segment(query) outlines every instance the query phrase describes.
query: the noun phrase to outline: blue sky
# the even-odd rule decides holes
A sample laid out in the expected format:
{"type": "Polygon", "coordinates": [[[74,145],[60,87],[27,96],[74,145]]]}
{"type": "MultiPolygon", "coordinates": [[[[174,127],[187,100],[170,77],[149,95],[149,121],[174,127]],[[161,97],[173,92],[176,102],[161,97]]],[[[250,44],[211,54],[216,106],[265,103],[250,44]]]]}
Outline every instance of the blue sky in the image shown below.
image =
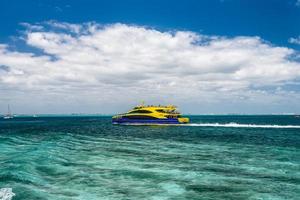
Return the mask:
{"type": "Polygon", "coordinates": [[[151,103],[175,103],[182,107],[184,111],[191,113],[283,113],[300,112],[299,97],[300,69],[299,65],[300,37],[300,3],[295,0],[271,0],[267,1],[249,0],[239,1],[235,0],[179,1],[141,1],[137,0],[117,1],[94,1],[90,0],[80,1],[44,0],[27,1],[1,0],[0,5],[0,45],[2,45],[2,56],[0,62],[1,103],[2,107],[0,111],[5,112],[6,103],[11,103],[17,113],[71,113],[75,112],[100,113],[114,113],[129,107],[142,100],[151,103]],[[75,55],[70,49],[79,48],[85,46],[80,60],[76,61],[68,58],[75,55]],[[167,61],[157,63],[146,62],[144,48],[148,57],[167,61]],[[182,91],[178,89],[183,82],[190,85],[189,89],[182,91]],[[144,62],[138,63],[130,56],[137,52],[137,60],[145,59],[144,62]],[[167,53],[165,57],[159,57],[156,53],[162,49],[167,53]],[[95,100],[79,96],[91,88],[90,93],[84,93],[95,100]],[[121,100],[126,93],[113,91],[131,91],[130,96],[121,100]],[[122,54],[123,64],[118,61],[120,47],[122,54]],[[156,89],[147,88],[146,83],[156,85],[156,89]],[[134,80],[138,85],[130,85],[127,80],[134,80]],[[90,61],[83,55],[95,55],[90,61]],[[152,38],[150,42],[142,43],[143,39],[152,38]],[[35,106],[27,106],[35,98],[35,106]],[[113,72],[105,68],[107,61],[110,70],[117,68],[113,72]],[[156,75],[160,78],[154,79],[148,77],[156,75]],[[184,54],[176,50],[182,47],[184,54]],[[108,45],[111,49],[100,49],[108,45]],[[89,51],[92,47],[100,51],[89,51]],[[166,58],[170,55],[179,59],[166,58]],[[102,55],[103,60],[96,60],[102,55]],[[157,40],[163,43],[152,43],[157,40]],[[50,73],[48,77],[41,76],[50,73]],[[70,64],[78,67],[71,68],[70,64]],[[134,49],[127,49],[133,45],[134,49]],[[240,56],[237,52],[244,52],[240,56]],[[120,99],[119,102],[111,99],[120,99]],[[129,38],[126,43],[125,36],[129,38]],[[187,99],[181,98],[183,94],[187,99]],[[21,67],[19,63],[25,63],[21,67]],[[193,105],[197,106],[196,111],[193,105]],[[115,44],[116,39],[119,43],[115,44]]]}
{"type": "Polygon", "coordinates": [[[164,30],[175,29],[186,30],[216,35],[235,36],[241,35],[248,36],[259,36],[266,40],[275,44],[287,46],[299,49],[299,46],[288,43],[288,38],[299,36],[300,18],[300,6],[296,5],[297,0],[268,0],[264,1],[256,0],[209,0],[205,1],[191,0],[187,1],[153,0],[149,1],[131,0],[124,1],[118,0],[105,1],[89,0],[82,1],[52,0],[17,1],[13,0],[2,0],[0,3],[0,23],[1,25],[0,38],[2,42],[8,42],[10,36],[16,35],[20,28],[19,22],[37,23],[50,20],[54,20],[72,23],[81,23],[89,21],[95,21],[101,23],[127,23],[154,27],[164,30]]]}

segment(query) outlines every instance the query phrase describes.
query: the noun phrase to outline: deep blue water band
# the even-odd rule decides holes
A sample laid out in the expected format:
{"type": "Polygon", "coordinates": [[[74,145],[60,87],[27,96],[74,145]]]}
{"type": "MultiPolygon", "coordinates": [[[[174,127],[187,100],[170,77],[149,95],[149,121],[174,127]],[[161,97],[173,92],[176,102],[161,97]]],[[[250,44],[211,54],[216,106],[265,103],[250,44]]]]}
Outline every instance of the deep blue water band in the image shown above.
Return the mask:
{"type": "Polygon", "coordinates": [[[117,119],[112,119],[112,123],[117,124],[125,124],[134,123],[151,124],[179,124],[181,123],[177,120],[179,119],[129,119],[123,118],[119,118],[117,119]]]}

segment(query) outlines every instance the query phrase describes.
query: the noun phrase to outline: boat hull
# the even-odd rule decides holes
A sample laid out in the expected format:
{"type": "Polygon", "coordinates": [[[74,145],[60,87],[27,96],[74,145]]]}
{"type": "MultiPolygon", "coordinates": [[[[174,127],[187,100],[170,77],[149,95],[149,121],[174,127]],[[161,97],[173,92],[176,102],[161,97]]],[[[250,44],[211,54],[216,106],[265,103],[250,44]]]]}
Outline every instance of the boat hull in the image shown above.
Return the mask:
{"type": "Polygon", "coordinates": [[[164,124],[162,125],[175,124],[183,124],[187,122],[181,122],[177,119],[129,119],[119,118],[117,119],[112,119],[112,123],[114,124],[118,124],[131,125],[129,124],[136,125],[157,125],[164,124]]]}
{"type": "Polygon", "coordinates": [[[12,119],[14,117],[10,116],[4,116],[3,119],[12,119]]]}

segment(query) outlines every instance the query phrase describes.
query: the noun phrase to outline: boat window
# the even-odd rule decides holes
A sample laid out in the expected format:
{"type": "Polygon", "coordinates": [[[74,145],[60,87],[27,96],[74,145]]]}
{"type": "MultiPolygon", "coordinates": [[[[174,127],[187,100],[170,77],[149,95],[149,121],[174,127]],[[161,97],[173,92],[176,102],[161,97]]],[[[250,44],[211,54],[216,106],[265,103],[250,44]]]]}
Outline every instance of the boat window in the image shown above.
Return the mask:
{"type": "Polygon", "coordinates": [[[151,111],[145,110],[135,110],[130,112],[129,113],[129,114],[134,113],[153,113],[151,111]]]}
{"type": "Polygon", "coordinates": [[[180,113],[175,110],[168,110],[160,109],[156,109],[157,112],[171,114],[178,114],[180,113]]]}
{"type": "Polygon", "coordinates": [[[174,118],[176,119],[182,116],[180,115],[168,115],[165,117],[170,118],[174,118]]]}
{"type": "Polygon", "coordinates": [[[162,113],[167,113],[165,110],[161,109],[157,109],[156,111],[162,113]]]}
{"type": "Polygon", "coordinates": [[[132,116],[128,115],[130,116],[123,116],[123,118],[132,119],[156,119],[158,118],[150,116],[142,115],[130,115],[132,116]]]}

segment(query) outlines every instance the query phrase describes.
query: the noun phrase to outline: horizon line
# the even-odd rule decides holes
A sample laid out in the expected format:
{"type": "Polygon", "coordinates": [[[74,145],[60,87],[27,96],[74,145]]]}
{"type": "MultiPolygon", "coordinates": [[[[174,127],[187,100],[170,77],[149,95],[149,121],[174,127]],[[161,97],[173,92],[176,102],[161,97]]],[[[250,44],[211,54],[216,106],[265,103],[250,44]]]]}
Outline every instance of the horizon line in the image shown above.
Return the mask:
{"type": "MultiPolygon", "coordinates": [[[[15,117],[39,117],[37,116],[45,117],[50,116],[48,117],[55,116],[97,116],[112,116],[116,115],[116,113],[112,114],[113,113],[108,114],[102,113],[43,113],[37,114],[31,113],[27,114],[21,113],[17,113],[12,115],[15,117]]],[[[242,115],[249,116],[254,115],[258,116],[273,115],[300,115],[300,113],[199,113],[195,114],[187,113],[188,114],[183,114],[181,115],[190,116],[198,116],[217,115],[229,115],[227,116],[234,115],[242,115]]],[[[1,117],[5,116],[5,114],[0,114],[1,117]]]]}

